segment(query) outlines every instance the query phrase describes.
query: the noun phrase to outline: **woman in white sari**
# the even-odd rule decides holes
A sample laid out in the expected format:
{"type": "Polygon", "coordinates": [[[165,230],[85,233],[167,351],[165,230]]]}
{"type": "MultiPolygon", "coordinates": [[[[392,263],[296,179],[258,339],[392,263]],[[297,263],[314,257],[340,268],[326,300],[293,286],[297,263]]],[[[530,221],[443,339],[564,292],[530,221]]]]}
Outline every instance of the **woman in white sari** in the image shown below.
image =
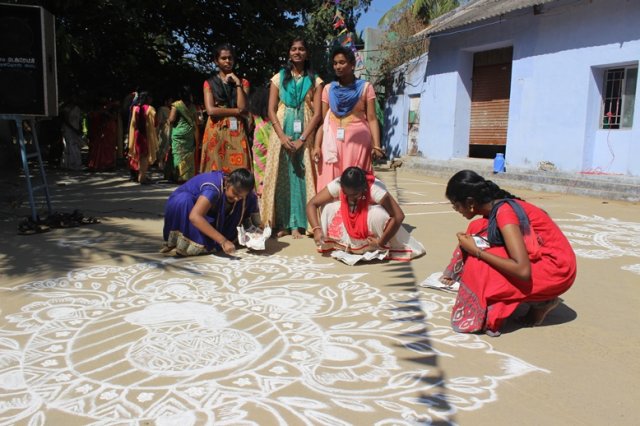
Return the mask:
{"type": "Polygon", "coordinates": [[[315,242],[321,252],[337,249],[357,254],[377,250],[389,250],[385,259],[407,261],[424,254],[425,250],[422,244],[413,238],[402,226],[404,214],[395,200],[387,191],[383,183],[372,175],[357,167],[349,167],[342,173],[341,177],[334,180],[309,201],[306,208],[308,220],[312,228],[315,242]]]}

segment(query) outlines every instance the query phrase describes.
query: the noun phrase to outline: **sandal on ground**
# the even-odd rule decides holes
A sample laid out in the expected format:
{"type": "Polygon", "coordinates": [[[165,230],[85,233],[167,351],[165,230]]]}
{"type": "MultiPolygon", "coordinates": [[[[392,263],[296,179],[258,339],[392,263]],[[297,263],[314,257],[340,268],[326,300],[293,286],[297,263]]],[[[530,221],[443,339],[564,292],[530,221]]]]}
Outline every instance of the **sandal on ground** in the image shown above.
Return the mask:
{"type": "Polygon", "coordinates": [[[30,218],[19,223],[18,228],[18,234],[23,235],[31,235],[39,233],[47,232],[51,229],[49,226],[41,224],[35,222],[30,218]]]}

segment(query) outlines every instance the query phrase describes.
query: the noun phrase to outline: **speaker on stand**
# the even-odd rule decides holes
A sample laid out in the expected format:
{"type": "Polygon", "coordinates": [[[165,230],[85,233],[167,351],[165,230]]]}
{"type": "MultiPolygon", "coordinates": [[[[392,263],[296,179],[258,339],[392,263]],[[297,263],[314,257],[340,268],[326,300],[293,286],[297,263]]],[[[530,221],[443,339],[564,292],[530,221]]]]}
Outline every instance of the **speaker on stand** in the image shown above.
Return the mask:
{"type": "Polygon", "coordinates": [[[6,4],[0,3],[0,119],[16,121],[18,137],[33,221],[37,223],[38,217],[33,192],[42,191],[45,197],[49,214],[51,214],[50,197],[35,127],[35,117],[55,117],[58,113],[57,76],[55,46],[55,17],[40,6],[6,4]],[[23,129],[23,121],[28,121],[31,127],[32,141],[35,151],[28,154],[23,129]],[[30,159],[37,159],[41,183],[33,186],[29,163],[30,159]]]}

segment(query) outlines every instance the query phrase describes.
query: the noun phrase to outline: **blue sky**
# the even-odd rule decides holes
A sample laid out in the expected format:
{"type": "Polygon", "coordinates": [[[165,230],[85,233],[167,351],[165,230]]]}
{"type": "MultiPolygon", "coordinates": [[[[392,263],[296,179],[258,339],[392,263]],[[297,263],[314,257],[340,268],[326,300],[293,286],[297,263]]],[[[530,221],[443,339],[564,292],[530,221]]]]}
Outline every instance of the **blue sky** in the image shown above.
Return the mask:
{"type": "Polygon", "coordinates": [[[373,0],[367,12],[361,16],[357,24],[356,29],[357,33],[361,32],[367,27],[376,27],[379,20],[392,6],[396,4],[400,0],[373,0]]]}

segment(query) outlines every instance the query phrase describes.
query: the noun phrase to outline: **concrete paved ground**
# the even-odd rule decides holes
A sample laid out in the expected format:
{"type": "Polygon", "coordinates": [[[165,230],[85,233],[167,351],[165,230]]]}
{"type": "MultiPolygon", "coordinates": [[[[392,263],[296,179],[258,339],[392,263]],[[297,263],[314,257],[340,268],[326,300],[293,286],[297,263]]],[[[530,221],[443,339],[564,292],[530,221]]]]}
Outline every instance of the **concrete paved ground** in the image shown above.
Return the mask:
{"type": "Polygon", "coordinates": [[[427,255],[408,263],[387,262],[350,267],[315,253],[312,240],[272,239],[267,253],[252,254],[240,251],[236,258],[213,256],[183,259],[160,256],[163,205],[173,185],[140,186],[127,182],[124,173],[80,174],[51,176],[55,210],[68,212],[78,208],[86,215],[101,217],[102,223],[18,237],[16,214],[28,215],[28,209],[3,206],[0,224],[0,424],[71,424],[218,424],[322,424],[326,425],[479,424],[637,424],[640,420],[637,349],[640,345],[638,326],[640,301],[640,223],[637,204],[513,189],[514,193],[546,209],[567,233],[579,257],[578,280],[542,328],[520,328],[512,322],[500,338],[452,333],[448,322],[453,295],[415,285],[447,264],[455,242],[455,233],[467,225],[443,197],[445,180],[400,170],[379,173],[406,212],[406,225],[427,250],[427,255]]]}

